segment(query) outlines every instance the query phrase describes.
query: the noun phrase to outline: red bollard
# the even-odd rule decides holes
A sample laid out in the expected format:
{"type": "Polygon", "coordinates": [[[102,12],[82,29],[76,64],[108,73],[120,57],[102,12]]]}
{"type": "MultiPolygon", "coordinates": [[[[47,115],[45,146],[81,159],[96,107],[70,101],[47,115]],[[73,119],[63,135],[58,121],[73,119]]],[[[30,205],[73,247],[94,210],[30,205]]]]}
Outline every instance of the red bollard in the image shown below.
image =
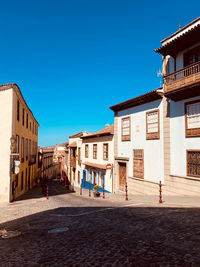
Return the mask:
{"type": "Polygon", "coordinates": [[[80,195],[82,195],[82,186],[80,184],[80,195]]]}
{"type": "Polygon", "coordinates": [[[126,199],[124,200],[128,201],[128,195],[127,182],[126,183],[126,190],[125,188],[126,192],[126,199]]]}
{"type": "Polygon", "coordinates": [[[163,203],[162,198],[162,184],[160,180],[159,187],[159,203],[162,204],[163,203]]]}
{"type": "Polygon", "coordinates": [[[89,197],[91,197],[91,184],[89,184],[89,197]]]}
{"type": "Polygon", "coordinates": [[[49,199],[48,196],[48,184],[46,187],[46,199],[48,200],[49,199]]]}
{"type": "Polygon", "coordinates": [[[105,199],[105,198],[104,185],[104,181],[103,184],[103,199],[105,199]]]}

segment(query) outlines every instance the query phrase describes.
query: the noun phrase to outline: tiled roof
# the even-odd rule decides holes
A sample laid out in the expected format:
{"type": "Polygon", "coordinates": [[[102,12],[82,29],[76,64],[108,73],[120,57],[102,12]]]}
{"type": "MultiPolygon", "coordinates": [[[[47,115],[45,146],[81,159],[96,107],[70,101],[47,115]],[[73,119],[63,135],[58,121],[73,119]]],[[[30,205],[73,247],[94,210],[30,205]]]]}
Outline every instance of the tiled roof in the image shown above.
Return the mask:
{"type": "Polygon", "coordinates": [[[114,125],[110,125],[101,130],[95,133],[91,134],[90,134],[86,136],[80,137],[83,139],[94,137],[102,136],[107,135],[113,135],[114,133],[114,125]]]}
{"type": "Polygon", "coordinates": [[[190,46],[200,41],[200,17],[199,17],[193,21],[177,31],[168,37],[161,41],[162,45],[161,47],[155,50],[154,51],[163,55],[173,55],[180,51],[185,49],[190,46]]]}
{"type": "Polygon", "coordinates": [[[83,164],[87,165],[88,166],[100,169],[102,169],[106,170],[106,165],[93,163],[89,162],[84,162],[83,164]]]}
{"type": "Polygon", "coordinates": [[[122,110],[136,106],[141,105],[146,103],[151,102],[158,99],[161,99],[163,94],[162,89],[162,87],[153,90],[147,93],[134,98],[128,100],[112,106],[109,108],[114,111],[118,111],[122,110]]]}

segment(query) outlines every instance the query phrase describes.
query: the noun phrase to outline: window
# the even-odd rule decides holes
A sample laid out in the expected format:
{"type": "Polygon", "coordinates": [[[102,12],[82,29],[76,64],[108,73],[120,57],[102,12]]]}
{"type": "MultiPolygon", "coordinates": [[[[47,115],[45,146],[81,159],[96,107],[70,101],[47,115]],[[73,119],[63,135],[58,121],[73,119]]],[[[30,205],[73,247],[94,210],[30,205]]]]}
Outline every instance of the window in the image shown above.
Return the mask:
{"type": "Polygon", "coordinates": [[[23,190],[24,184],[24,174],[22,170],[21,177],[21,190],[23,190]]]}
{"type": "Polygon", "coordinates": [[[155,110],[146,113],[146,139],[159,139],[160,137],[160,129],[159,120],[159,110],[155,110]]]}
{"type": "Polygon", "coordinates": [[[19,153],[19,137],[20,136],[16,135],[16,153],[19,153]]]}
{"type": "Polygon", "coordinates": [[[30,132],[31,130],[31,121],[30,123],[30,132]]]}
{"type": "Polygon", "coordinates": [[[33,123],[32,132],[34,135],[34,128],[35,130],[34,124],[34,120],[33,123]]]}
{"type": "Polygon", "coordinates": [[[184,67],[188,66],[189,65],[193,64],[200,61],[200,46],[197,47],[184,54],[184,67]]]}
{"type": "Polygon", "coordinates": [[[87,145],[89,144],[85,145],[85,158],[88,158],[89,156],[89,145],[87,145]]]}
{"type": "Polygon", "coordinates": [[[21,161],[24,162],[24,139],[22,136],[21,141],[21,161]]]}
{"type": "Polygon", "coordinates": [[[25,111],[23,107],[22,116],[22,124],[24,127],[24,121],[25,111]]]}
{"type": "Polygon", "coordinates": [[[28,160],[28,139],[26,139],[26,160],[28,160]]]}
{"type": "Polygon", "coordinates": [[[81,160],[81,148],[79,146],[78,151],[78,162],[79,166],[81,163],[80,158],[81,160]]]}
{"type": "Polygon", "coordinates": [[[26,121],[26,128],[28,128],[28,114],[27,112],[26,121]]]}
{"type": "Polygon", "coordinates": [[[190,176],[200,177],[200,151],[188,150],[187,153],[187,175],[190,176]]]}
{"type": "Polygon", "coordinates": [[[133,151],[133,177],[142,178],[144,178],[144,150],[142,149],[136,149],[134,150],[133,151]]]}
{"type": "Polygon", "coordinates": [[[103,144],[103,160],[108,160],[108,144],[103,144]]]}
{"type": "Polygon", "coordinates": [[[29,161],[31,161],[31,140],[29,140],[29,161]]]}
{"type": "Polygon", "coordinates": [[[121,121],[121,129],[122,141],[129,141],[131,140],[130,135],[130,126],[131,128],[130,121],[130,117],[125,117],[127,118],[123,118],[121,121]]]}
{"type": "Polygon", "coordinates": [[[19,122],[20,118],[20,103],[18,99],[17,101],[17,119],[19,122]]]}
{"type": "Polygon", "coordinates": [[[194,101],[185,104],[185,127],[186,137],[193,137],[200,136],[200,101],[194,101]]]}
{"type": "Polygon", "coordinates": [[[97,144],[93,144],[93,159],[97,159],[97,144]]]}

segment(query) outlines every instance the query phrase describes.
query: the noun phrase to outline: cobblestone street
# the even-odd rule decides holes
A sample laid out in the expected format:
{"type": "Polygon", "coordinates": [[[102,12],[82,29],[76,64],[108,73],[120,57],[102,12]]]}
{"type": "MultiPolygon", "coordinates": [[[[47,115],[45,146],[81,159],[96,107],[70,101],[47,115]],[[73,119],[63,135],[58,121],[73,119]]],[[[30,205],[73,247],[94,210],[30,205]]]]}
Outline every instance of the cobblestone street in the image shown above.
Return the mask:
{"type": "Polygon", "coordinates": [[[21,231],[21,236],[9,239],[0,238],[0,266],[35,266],[200,266],[200,230],[199,226],[200,216],[200,208],[160,206],[155,204],[137,203],[131,200],[127,202],[120,200],[113,201],[110,199],[97,199],[81,196],[77,193],[71,193],[67,191],[59,184],[55,183],[51,183],[49,192],[50,196],[48,201],[40,193],[40,188],[35,188],[21,199],[9,205],[1,207],[0,221],[1,221],[0,229],[13,230],[21,231]],[[56,228],[66,228],[67,231],[60,233],[49,233],[48,231],[56,228]]]}

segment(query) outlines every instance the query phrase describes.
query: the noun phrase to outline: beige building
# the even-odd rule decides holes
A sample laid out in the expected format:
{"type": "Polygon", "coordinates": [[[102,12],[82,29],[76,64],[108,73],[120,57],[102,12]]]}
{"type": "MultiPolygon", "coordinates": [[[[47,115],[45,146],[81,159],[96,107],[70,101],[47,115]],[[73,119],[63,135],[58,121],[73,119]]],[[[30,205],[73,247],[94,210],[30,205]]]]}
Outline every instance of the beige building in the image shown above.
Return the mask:
{"type": "Polygon", "coordinates": [[[82,141],[81,137],[88,135],[88,132],[84,131],[80,132],[71,136],[69,136],[69,144],[68,149],[69,147],[69,153],[67,171],[67,175],[69,182],[75,186],[80,186],[81,180],[81,167],[82,155],[81,151],[82,141]]]}
{"type": "Polygon", "coordinates": [[[114,154],[114,125],[106,125],[106,127],[98,132],[81,137],[82,141],[82,176],[82,187],[87,188],[91,187],[92,190],[94,185],[98,185],[101,187],[100,191],[102,191],[103,185],[105,190],[109,192],[113,192],[113,176],[114,154]]]}
{"type": "Polygon", "coordinates": [[[37,176],[37,155],[38,133],[38,127],[39,125],[28,106],[23,97],[19,87],[15,84],[6,84],[0,86],[0,105],[1,109],[0,116],[0,138],[1,142],[0,157],[0,201],[10,202],[24,193],[35,185],[37,176]]]}

